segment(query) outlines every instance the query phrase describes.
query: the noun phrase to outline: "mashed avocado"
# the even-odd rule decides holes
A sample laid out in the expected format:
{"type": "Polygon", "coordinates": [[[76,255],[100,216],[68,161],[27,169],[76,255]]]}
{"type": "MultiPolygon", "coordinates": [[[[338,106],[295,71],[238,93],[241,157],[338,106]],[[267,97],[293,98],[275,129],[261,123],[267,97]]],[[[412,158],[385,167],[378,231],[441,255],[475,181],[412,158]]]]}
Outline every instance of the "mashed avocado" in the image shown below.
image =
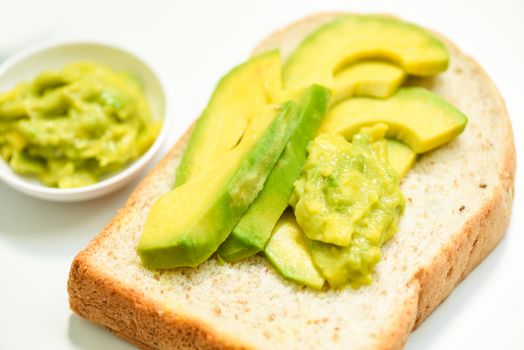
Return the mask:
{"type": "Polygon", "coordinates": [[[310,251],[314,262],[331,286],[336,288],[349,283],[356,287],[371,282],[371,274],[375,265],[380,259],[380,247],[396,232],[398,220],[404,208],[404,200],[401,192],[397,175],[388,163],[384,137],[387,127],[382,123],[370,128],[365,128],[355,135],[350,143],[337,134],[325,134],[318,137],[308,146],[309,155],[300,178],[295,184],[295,190],[291,200],[298,223],[309,240],[310,251]]]}
{"type": "Polygon", "coordinates": [[[138,81],[128,74],[116,73],[101,65],[82,62],[67,65],[60,70],[46,71],[37,76],[32,82],[23,82],[10,91],[0,94],[0,154],[17,173],[36,176],[46,185],[54,187],[65,188],[86,186],[99,181],[100,177],[120,169],[144,153],[154,141],[161,127],[161,123],[153,120],[148,104],[138,81]]]}

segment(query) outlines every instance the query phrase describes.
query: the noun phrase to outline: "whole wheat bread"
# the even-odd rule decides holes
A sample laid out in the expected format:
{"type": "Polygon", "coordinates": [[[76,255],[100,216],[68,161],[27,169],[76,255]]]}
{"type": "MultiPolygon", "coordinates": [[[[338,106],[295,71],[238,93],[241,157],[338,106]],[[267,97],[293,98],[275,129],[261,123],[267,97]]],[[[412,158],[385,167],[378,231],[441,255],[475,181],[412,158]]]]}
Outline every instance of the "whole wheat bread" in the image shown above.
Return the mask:
{"type": "MultiPolygon", "coordinates": [[[[198,267],[161,272],[150,271],[142,267],[136,249],[149,208],[156,198],[170,190],[174,182],[175,170],[191,132],[187,131],[169,153],[147,176],[134,191],[125,205],[104,229],[73,261],[68,284],[71,308],[81,316],[107,327],[116,334],[143,348],[208,349],[217,348],[296,349],[401,349],[407,337],[443,300],[453,289],[498,243],[506,230],[511,212],[515,166],[515,153],[511,127],[502,98],[479,65],[444,38],[452,54],[449,70],[434,79],[423,79],[415,82],[445,97],[469,117],[469,123],[462,135],[448,145],[422,157],[401,183],[407,206],[398,233],[383,247],[383,259],[377,266],[373,285],[356,290],[318,292],[303,288],[280,277],[263,257],[256,256],[234,264],[219,265],[214,258],[198,267]]],[[[321,14],[304,19],[270,36],[259,45],[255,53],[278,46],[285,57],[311,31],[338,14],[321,14]]]]}

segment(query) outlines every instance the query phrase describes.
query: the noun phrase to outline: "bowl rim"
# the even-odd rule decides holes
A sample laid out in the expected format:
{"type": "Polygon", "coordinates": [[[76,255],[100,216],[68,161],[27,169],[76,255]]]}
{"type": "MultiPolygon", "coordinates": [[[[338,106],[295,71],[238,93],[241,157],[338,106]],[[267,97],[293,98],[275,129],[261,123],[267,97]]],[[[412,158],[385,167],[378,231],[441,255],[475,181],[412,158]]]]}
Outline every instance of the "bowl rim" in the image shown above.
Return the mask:
{"type": "MultiPolygon", "coordinates": [[[[36,193],[40,195],[39,198],[58,199],[58,197],[82,200],[82,196],[94,192],[100,192],[104,189],[118,184],[123,181],[131,175],[140,171],[146,164],[150,162],[160,149],[166,140],[171,127],[172,120],[169,108],[166,89],[166,85],[161,77],[151,63],[135,51],[121,44],[116,44],[110,40],[87,39],[80,38],[76,39],[69,38],[65,39],[55,39],[47,40],[25,48],[7,58],[4,62],[0,64],[0,78],[15,65],[22,60],[45,50],[67,46],[78,45],[99,46],[120,51],[130,56],[141,63],[148,69],[159,85],[164,106],[164,116],[155,116],[162,121],[162,127],[154,142],[145,153],[122,169],[102,180],[90,185],[74,188],[61,188],[49,187],[43,184],[35,184],[26,179],[21,175],[11,172],[7,172],[0,166],[0,179],[10,186],[27,194],[36,193]]],[[[2,157],[0,161],[9,166],[2,157]]]]}

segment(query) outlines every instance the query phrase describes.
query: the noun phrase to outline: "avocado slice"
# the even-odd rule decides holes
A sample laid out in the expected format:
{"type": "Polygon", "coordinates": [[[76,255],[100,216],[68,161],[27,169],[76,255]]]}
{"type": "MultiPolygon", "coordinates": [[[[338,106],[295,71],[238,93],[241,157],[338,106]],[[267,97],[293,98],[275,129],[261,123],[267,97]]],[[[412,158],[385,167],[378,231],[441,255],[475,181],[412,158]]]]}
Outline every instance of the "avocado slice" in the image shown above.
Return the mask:
{"type": "Polygon", "coordinates": [[[388,161],[391,166],[395,171],[399,177],[399,178],[403,178],[407,173],[413,166],[416,160],[416,153],[403,143],[396,140],[390,139],[386,139],[386,143],[387,157],[388,161]]]}
{"type": "MultiPolygon", "coordinates": [[[[227,238],[220,246],[217,251],[217,257],[222,261],[228,263],[232,263],[249,257],[256,254],[262,250],[257,247],[244,243],[244,241],[232,232],[227,238]]],[[[266,188],[265,186],[263,190],[266,188]]]]}
{"type": "MultiPolygon", "coordinates": [[[[335,73],[333,82],[330,87],[332,94],[331,103],[334,104],[349,97],[358,96],[363,96],[381,98],[386,98],[393,94],[400,86],[404,82],[406,75],[402,69],[390,62],[382,61],[360,61],[344,67],[335,73]]],[[[285,90],[281,90],[277,95],[279,100],[294,100],[303,92],[303,88],[292,87],[285,90]]]]}
{"type": "Polygon", "coordinates": [[[298,121],[298,107],[293,101],[277,106],[269,106],[253,119],[236,147],[216,161],[206,171],[161,197],[153,205],[146,220],[142,236],[138,245],[138,252],[145,267],[162,269],[184,266],[196,266],[209,258],[226,238],[242,215],[256,197],[287,143],[298,121]]]}
{"type": "Polygon", "coordinates": [[[307,156],[306,151],[306,146],[316,133],[328,109],[330,91],[320,85],[314,85],[307,89],[302,98],[300,104],[299,120],[291,138],[280,158],[268,178],[263,189],[237,224],[228,238],[218,250],[219,258],[227,262],[231,262],[239,260],[263,250],[277,221],[288,205],[288,201],[293,189],[293,184],[298,177],[307,156]]]}
{"type": "Polygon", "coordinates": [[[207,171],[211,163],[234,147],[238,143],[251,119],[259,114],[261,109],[269,103],[277,102],[274,97],[281,89],[281,59],[278,51],[270,51],[257,56],[234,68],[219,81],[206,108],[198,120],[180,164],[177,170],[175,186],[179,186],[200,173],[207,171]]]}
{"type": "Polygon", "coordinates": [[[322,26],[307,37],[302,42],[285,63],[283,70],[284,87],[291,88],[306,86],[315,83],[329,87],[333,87],[334,75],[340,69],[357,61],[369,59],[381,59],[394,62],[408,74],[422,76],[432,76],[447,69],[449,58],[449,54],[445,45],[433,35],[422,28],[395,18],[373,15],[344,15],[322,26]]]}
{"type": "Polygon", "coordinates": [[[467,123],[467,117],[452,105],[441,97],[423,88],[411,87],[405,87],[399,89],[394,95],[385,99],[379,99],[360,97],[348,99],[334,106],[327,115],[320,129],[320,133],[335,132],[340,134],[347,139],[351,138],[360,128],[378,123],[383,123],[389,126],[387,136],[402,141],[416,153],[422,153],[438,147],[450,141],[463,131],[467,123]]]}
{"type": "Polygon", "coordinates": [[[354,96],[365,96],[381,98],[385,98],[391,96],[400,86],[403,82],[406,76],[405,72],[400,68],[388,62],[376,61],[362,61],[345,68],[334,75],[333,94],[333,104],[347,98],[354,96]]]}
{"type": "Polygon", "coordinates": [[[306,238],[300,226],[296,223],[295,218],[291,211],[286,211],[282,216],[274,228],[273,233],[265,249],[265,255],[283,277],[298,283],[317,289],[321,289],[325,281],[321,274],[317,270],[310,256],[306,243],[306,238]]]}

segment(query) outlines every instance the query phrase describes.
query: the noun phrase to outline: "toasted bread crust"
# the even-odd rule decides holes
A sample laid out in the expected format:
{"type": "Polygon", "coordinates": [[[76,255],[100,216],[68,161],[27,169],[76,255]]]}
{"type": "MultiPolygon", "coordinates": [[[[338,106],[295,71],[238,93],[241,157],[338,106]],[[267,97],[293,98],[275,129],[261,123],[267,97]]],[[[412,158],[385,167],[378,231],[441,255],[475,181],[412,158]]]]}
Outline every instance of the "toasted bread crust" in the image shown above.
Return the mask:
{"type": "MultiPolygon", "coordinates": [[[[103,239],[123,220],[132,213],[140,198],[171,159],[180,157],[191,134],[191,127],[186,132],[161,162],[156,165],[132,193],[125,205],[97,237],[73,260],[68,283],[68,289],[71,309],[83,317],[108,328],[119,336],[144,349],[240,349],[255,348],[249,344],[242,344],[232,337],[222,334],[211,328],[202,321],[187,315],[164,310],[162,306],[152,301],[145,295],[123,284],[108,272],[98,270],[89,263],[89,255],[99,248],[103,239]]],[[[499,142],[504,142],[503,166],[496,186],[491,190],[493,195],[480,210],[467,221],[455,241],[449,243],[430,264],[417,272],[407,287],[411,293],[407,303],[401,307],[405,312],[399,313],[395,328],[389,329],[381,336],[382,342],[376,349],[401,349],[410,332],[421,324],[434,309],[446,298],[456,285],[488,255],[502,238],[507,228],[511,212],[515,171],[515,152],[510,121],[502,98],[482,68],[473,59],[469,58],[470,63],[491,89],[493,99],[497,101],[498,109],[493,112],[500,116],[500,122],[505,124],[506,137],[499,142]]],[[[255,51],[266,48],[290,31],[302,25],[319,24],[340,14],[327,13],[310,16],[264,39],[255,51]]],[[[462,55],[454,45],[445,40],[451,50],[462,55]]]]}
{"type": "MultiPolygon", "coordinates": [[[[510,221],[514,192],[514,181],[516,169],[516,154],[511,123],[507,111],[504,100],[487,74],[477,62],[469,56],[465,57],[492,92],[492,98],[496,99],[498,108],[495,113],[501,117],[500,121],[505,127],[504,148],[505,152],[502,157],[503,166],[499,176],[498,185],[494,191],[491,200],[484,205],[480,211],[464,225],[463,232],[456,241],[449,242],[440,255],[427,267],[418,271],[415,277],[420,287],[416,320],[413,330],[417,328],[432,312],[473,269],[494,249],[504,236],[510,221]]],[[[458,53],[461,51],[449,40],[440,36],[451,50],[458,53]]]]}

